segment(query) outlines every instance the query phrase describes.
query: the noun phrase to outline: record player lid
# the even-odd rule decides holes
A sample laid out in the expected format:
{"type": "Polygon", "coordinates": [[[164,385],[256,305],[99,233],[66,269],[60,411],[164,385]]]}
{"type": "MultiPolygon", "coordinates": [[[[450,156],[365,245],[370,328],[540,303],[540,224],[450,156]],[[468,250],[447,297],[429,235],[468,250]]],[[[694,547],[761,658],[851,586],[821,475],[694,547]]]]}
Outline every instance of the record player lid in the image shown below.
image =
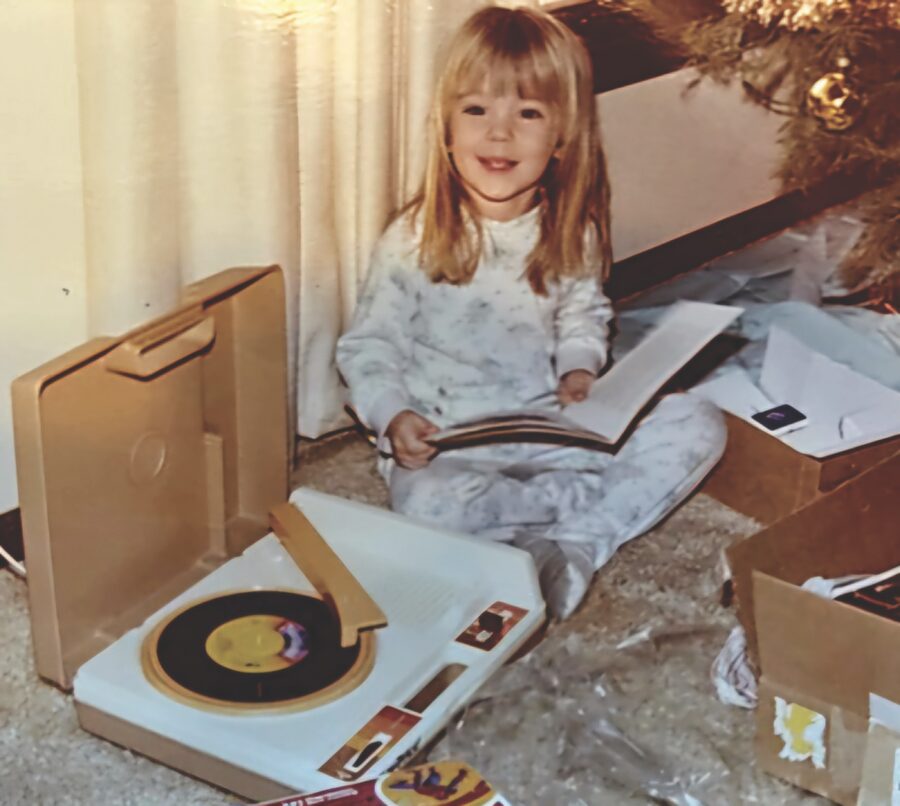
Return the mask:
{"type": "Polygon", "coordinates": [[[15,380],[12,388],[16,457],[36,664],[40,674],[68,688],[78,666],[218,565],[266,533],[268,511],[286,498],[288,490],[288,447],[284,281],[278,267],[230,269],[187,287],[177,309],[119,337],[95,339],[15,380]]]}

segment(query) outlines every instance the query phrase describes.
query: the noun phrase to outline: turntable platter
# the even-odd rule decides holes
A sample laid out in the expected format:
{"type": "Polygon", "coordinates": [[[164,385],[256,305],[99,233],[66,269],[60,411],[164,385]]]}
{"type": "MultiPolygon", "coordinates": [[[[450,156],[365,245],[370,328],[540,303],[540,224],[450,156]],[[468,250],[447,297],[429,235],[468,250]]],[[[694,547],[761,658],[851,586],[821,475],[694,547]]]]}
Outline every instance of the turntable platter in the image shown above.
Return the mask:
{"type": "Polygon", "coordinates": [[[224,594],[198,601],[172,614],[149,634],[143,645],[143,668],[153,685],[168,695],[195,705],[230,711],[277,709],[295,710],[319,705],[346,693],[364,680],[374,662],[374,634],[361,632],[355,646],[340,647],[340,626],[332,610],[321,598],[291,591],[277,590],[251,590],[224,594]]]}

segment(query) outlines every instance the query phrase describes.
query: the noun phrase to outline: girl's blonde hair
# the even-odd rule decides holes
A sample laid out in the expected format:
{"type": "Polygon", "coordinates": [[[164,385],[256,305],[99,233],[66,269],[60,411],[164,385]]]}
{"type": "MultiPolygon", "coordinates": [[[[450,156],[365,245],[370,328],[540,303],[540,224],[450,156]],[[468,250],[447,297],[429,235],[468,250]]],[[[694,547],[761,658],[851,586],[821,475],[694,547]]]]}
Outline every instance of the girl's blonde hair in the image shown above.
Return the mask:
{"type": "Polygon", "coordinates": [[[541,210],[540,237],[528,260],[525,275],[535,292],[545,295],[548,283],[570,275],[585,276],[595,271],[599,259],[603,279],[611,266],[609,191],[592,86],[592,71],[587,51],[572,31],[548,14],[526,8],[487,7],[471,16],[450,43],[445,66],[437,85],[430,120],[430,141],[425,177],[420,192],[408,207],[423,220],[419,256],[422,267],[433,281],[466,284],[474,275],[483,246],[483,233],[476,210],[460,180],[448,149],[450,114],[460,95],[483,91],[486,80],[489,94],[514,94],[548,104],[560,126],[560,146],[541,181],[539,191],[541,210]]]}

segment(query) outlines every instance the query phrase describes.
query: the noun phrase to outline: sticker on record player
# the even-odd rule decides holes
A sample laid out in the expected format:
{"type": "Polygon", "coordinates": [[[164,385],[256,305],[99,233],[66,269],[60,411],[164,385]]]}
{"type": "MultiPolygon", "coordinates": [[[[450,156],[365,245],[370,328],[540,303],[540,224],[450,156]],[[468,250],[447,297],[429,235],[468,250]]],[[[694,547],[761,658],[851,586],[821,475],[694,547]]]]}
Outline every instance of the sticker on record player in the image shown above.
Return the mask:
{"type": "Polygon", "coordinates": [[[391,749],[404,736],[422,719],[416,715],[391,706],[385,706],[356,734],[339,750],[318,769],[325,774],[344,781],[356,781],[391,749]]]}
{"type": "Polygon", "coordinates": [[[444,806],[501,806],[506,802],[501,800],[491,785],[467,764],[451,761],[442,761],[395,772],[377,779],[375,792],[382,802],[394,806],[429,806],[440,804],[444,806]]]}
{"type": "Polygon", "coordinates": [[[527,610],[499,601],[494,603],[480,614],[478,618],[461,634],[457,637],[455,641],[487,651],[493,649],[503,638],[528,612],[527,610]]]}

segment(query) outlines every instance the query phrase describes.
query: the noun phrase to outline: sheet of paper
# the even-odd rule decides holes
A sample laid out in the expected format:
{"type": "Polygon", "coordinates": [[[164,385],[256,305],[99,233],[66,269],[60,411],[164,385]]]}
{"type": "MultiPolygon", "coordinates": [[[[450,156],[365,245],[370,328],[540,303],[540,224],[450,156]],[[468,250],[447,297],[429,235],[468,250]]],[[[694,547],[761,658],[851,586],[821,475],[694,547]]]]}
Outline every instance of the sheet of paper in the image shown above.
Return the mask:
{"type": "Polygon", "coordinates": [[[758,388],[745,369],[737,368],[694,387],[693,391],[714,403],[722,409],[749,421],[750,415],[770,408],[776,404],[758,388]]]}
{"type": "Polygon", "coordinates": [[[812,350],[790,334],[776,327],[772,329],[761,376],[761,385],[776,402],[797,401],[792,403],[810,418],[810,426],[782,437],[784,442],[800,452],[819,457],[825,456],[900,433],[900,394],[812,350]],[[781,389],[791,397],[785,399],[778,396],[781,389]],[[787,357],[786,367],[780,367],[783,357],[787,357]],[[794,377],[803,379],[800,385],[793,381],[794,377]]]}
{"type": "Polygon", "coordinates": [[[869,714],[870,722],[876,722],[899,734],[900,734],[900,704],[894,702],[890,700],[873,693],[869,693],[869,714]]]}
{"type": "Polygon", "coordinates": [[[749,415],[766,407],[761,402],[770,400],[769,406],[787,403],[802,411],[810,421],[806,427],[777,438],[799,452],[819,458],[892,436],[900,433],[900,394],[814,351],[783,329],[773,326],[770,331],[758,390],[743,370],[739,369],[696,387],[695,391],[711,400],[724,409],[754,424],[749,415]]]}
{"type": "Polygon", "coordinates": [[[615,442],[620,438],[636,415],[663,384],[714,337],[723,330],[742,312],[741,308],[689,301],[682,301],[675,304],[653,331],[607,373],[594,382],[586,400],[569,405],[564,412],[568,419],[615,442]]]}
{"type": "Polygon", "coordinates": [[[765,355],[761,371],[760,386],[763,392],[777,404],[796,400],[792,405],[798,406],[803,398],[810,371],[810,358],[817,354],[812,352],[800,341],[776,325],[772,325],[768,336],[765,355]]]}

